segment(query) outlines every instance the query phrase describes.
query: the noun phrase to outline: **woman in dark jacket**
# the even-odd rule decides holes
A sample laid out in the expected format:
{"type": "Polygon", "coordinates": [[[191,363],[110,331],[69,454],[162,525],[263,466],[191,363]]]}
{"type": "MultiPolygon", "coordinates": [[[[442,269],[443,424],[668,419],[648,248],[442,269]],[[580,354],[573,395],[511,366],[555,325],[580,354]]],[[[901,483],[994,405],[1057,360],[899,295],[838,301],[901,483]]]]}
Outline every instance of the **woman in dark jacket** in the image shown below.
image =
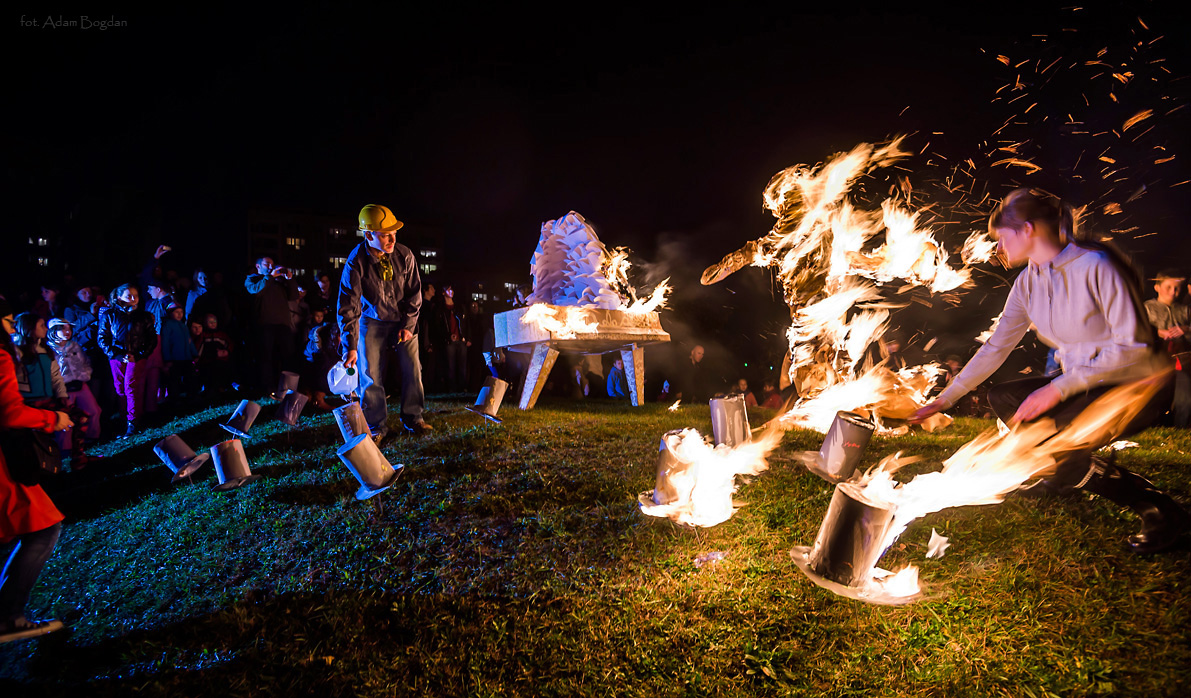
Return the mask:
{"type": "Polygon", "coordinates": [[[117,394],[125,398],[128,427],[123,439],[137,432],[148,368],[148,359],[156,347],[158,342],[154,315],[138,309],[139,293],[135,285],[125,284],[116,288],[112,294],[113,302],[111,306],[102,310],[99,317],[98,343],[109,360],[117,394]]]}

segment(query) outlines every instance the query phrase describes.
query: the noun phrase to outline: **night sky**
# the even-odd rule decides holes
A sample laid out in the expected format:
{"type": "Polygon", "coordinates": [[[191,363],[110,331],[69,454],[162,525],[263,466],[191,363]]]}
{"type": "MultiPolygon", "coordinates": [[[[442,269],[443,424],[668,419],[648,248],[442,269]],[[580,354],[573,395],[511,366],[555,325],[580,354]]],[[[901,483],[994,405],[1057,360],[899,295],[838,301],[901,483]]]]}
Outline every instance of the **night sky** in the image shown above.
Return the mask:
{"type": "MultiPolygon", "coordinates": [[[[1188,29],[1166,6],[1114,2],[1076,11],[1071,4],[990,4],[961,12],[957,3],[908,7],[889,2],[861,12],[848,4],[744,10],[695,5],[667,12],[573,6],[530,14],[499,5],[478,9],[442,3],[437,8],[357,9],[347,3],[330,10],[299,6],[276,14],[242,6],[233,11],[90,12],[90,19],[128,22],[106,30],[44,26],[49,13],[10,14],[5,38],[20,59],[9,71],[10,136],[4,176],[11,206],[3,239],[20,243],[27,233],[63,225],[72,216],[104,219],[88,234],[107,251],[102,269],[79,268],[80,274],[131,273],[159,240],[197,263],[225,262],[228,272],[247,273],[249,260],[220,259],[220,246],[238,246],[246,206],[268,206],[343,214],[348,226],[363,203],[385,203],[411,225],[434,225],[448,234],[448,258],[461,278],[479,270],[508,269],[514,279],[526,274],[541,222],[575,209],[593,222],[606,245],[632,247],[652,278],[670,274],[678,285],[675,310],[699,308],[696,335],[720,312],[731,332],[759,339],[788,321],[766,273],[753,269],[711,289],[695,288],[701,268],[769,229],[771,219],[761,208],[761,192],[772,175],[788,165],[820,162],[854,145],[907,132],[909,148],[924,151],[899,174],[913,180],[917,206],[934,202],[945,240],[959,242],[988,210],[965,201],[962,215],[952,215],[947,194],[934,197],[949,168],[968,157],[978,166],[966,185],[998,196],[1014,183],[1041,183],[1098,204],[1119,200],[1125,213],[1095,224],[1129,231],[1123,240],[1149,269],[1185,261],[1186,188],[1169,187],[1189,178],[1183,159],[1190,110],[1167,112],[1184,102],[1188,29]],[[1102,154],[1057,121],[1075,108],[1119,131],[1122,119],[1152,102],[1156,114],[1126,137],[1156,127],[1124,148],[1115,185],[1072,175],[1102,154]],[[998,88],[1029,70],[1013,62],[1063,56],[1060,66],[1028,88],[1045,98],[1003,133],[1044,169],[989,168],[992,133],[1031,100],[992,102],[998,88]],[[1111,77],[1080,87],[1098,48],[1112,46],[1109,57],[1145,41],[1147,70],[1170,70],[1149,83],[1143,70],[1109,95],[1111,77]],[[1155,143],[1177,159],[1156,166],[1155,143]],[[1125,197],[1144,183],[1145,195],[1126,204],[1125,197]]],[[[996,313],[973,300],[963,314],[983,321],[996,313]]]]}

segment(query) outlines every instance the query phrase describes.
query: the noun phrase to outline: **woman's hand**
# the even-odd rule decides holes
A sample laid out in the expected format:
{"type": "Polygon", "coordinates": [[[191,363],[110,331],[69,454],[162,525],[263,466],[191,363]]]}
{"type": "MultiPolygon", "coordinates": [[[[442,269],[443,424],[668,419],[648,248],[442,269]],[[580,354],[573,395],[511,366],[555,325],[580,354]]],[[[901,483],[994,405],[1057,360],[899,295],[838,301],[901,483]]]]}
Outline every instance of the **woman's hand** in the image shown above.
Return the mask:
{"type": "Polygon", "coordinates": [[[1051,383],[1031,393],[1019,407],[1011,420],[1013,424],[1030,421],[1041,416],[1055,407],[1063,400],[1059,390],[1051,383]]]}
{"type": "Polygon", "coordinates": [[[54,429],[56,431],[64,430],[73,426],[73,423],[69,415],[65,412],[59,411],[55,413],[57,417],[56,423],[54,429]]]}
{"type": "Polygon", "coordinates": [[[939,400],[936,400],[922,407],[911,416],[908,421],[912,424],[918,424],[937,413],[941,412],[948,407],[945,403],[939,400]]]}

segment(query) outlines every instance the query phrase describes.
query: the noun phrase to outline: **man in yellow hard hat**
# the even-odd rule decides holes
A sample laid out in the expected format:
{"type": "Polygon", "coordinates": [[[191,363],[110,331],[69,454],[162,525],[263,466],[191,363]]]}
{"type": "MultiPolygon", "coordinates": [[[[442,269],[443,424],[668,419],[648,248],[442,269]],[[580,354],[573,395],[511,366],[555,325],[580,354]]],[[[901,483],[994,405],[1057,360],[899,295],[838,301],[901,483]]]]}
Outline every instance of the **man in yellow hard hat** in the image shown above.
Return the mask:
{"type": "Polygon", "coordinates": [[[346,367],[359,367],[363,413],[378,445],[388,436],[386,397],[383,387],[383,378],[389,355],[388,347],[397,353],[402,373],[401,418],[405,429],[419,435],[433,430],[423,419],[424,398],[417,341],[415,335],[421,304],[421,281],[416,261],[410,248],[396,243],[396,233],[403,225],[386,206],[369,204],[359,213],[359,226],[366,239],[350,253],[343,268],[338,293],[338,311],[343,362],[346,367]]]}

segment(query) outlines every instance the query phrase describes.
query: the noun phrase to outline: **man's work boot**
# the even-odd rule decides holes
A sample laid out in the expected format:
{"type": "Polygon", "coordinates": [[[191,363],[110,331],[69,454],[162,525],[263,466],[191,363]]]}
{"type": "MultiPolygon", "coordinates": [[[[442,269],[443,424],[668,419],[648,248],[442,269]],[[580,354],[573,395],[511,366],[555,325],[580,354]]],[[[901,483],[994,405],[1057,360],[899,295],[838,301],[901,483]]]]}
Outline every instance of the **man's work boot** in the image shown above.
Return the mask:
{"type": "Polygon", "coordinates": [[[406,430],[418,436],[425,435],[433,431],[433,427],[423,420],[419,419],[415,421],[407,422],[403,423],[406,430]]]}

